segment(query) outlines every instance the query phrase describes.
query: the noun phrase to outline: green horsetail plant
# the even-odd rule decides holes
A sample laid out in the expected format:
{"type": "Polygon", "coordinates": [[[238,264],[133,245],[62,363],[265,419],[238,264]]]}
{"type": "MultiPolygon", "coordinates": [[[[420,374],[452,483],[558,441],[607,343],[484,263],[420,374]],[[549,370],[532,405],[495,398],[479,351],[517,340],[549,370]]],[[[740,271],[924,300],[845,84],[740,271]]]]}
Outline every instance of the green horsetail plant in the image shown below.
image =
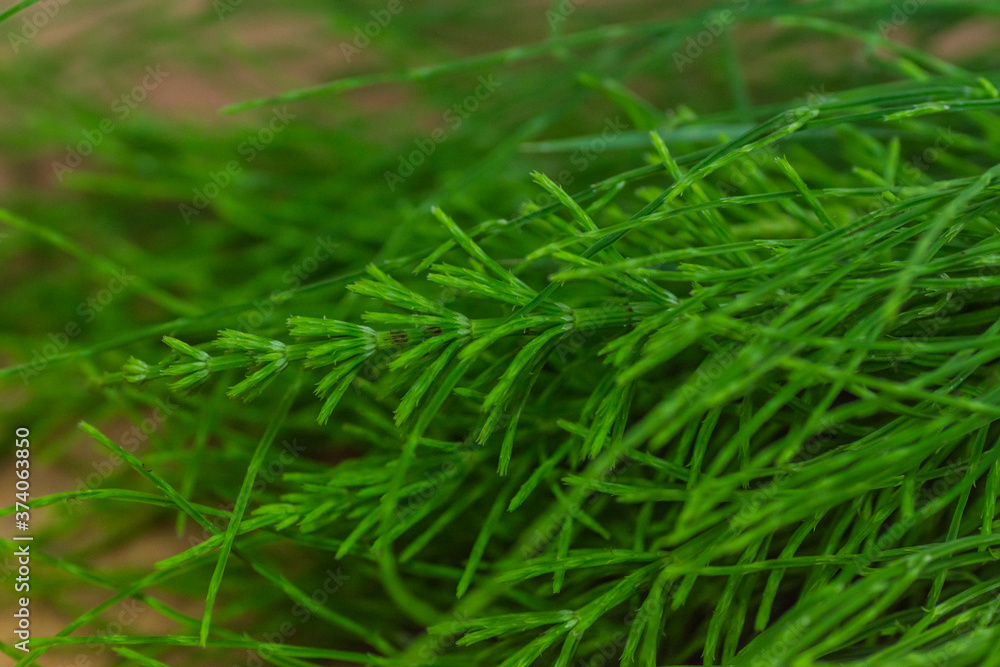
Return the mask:
{"type": "MultiPolygon", "coordinates": [[[[180,318],[140,328],[113,344],[120,366],[87,366],[88,376],[109,400],[146,406],[167,387],[181,406],[168,434],[139,457],[91,419],[79,425],[144,487],[82,490],[38,498],[33,508],[70,500],[142,504],[204,535],[136,577],[108,576],[63,557],[41,555],[64,575],[113,592],[53,637],[35,638],[27,656],[4,644],[3,650],[26,666],[56,647],[91,643],[137,664],[220,664],[248,649],[255,664],[569,666],[1000,665],[1000,86],[995,48],[966,68],[888,36],[922,21],[996,20],[1000,2],[927,2],[914,11],[861,0],[825,6],[786,2],[730,3],[690,17],[562,33],[567,3],[555,3],[547,41],[392,74],[360,76],[229,106],[231,112],[313,99],[315,103],[373,84],[420,83],[545,57],[572,71],[572,95],[501,137],[486,161],[453,164],[455,190],[405,183],[399,212],[358,181],[359,219],[338,233],[348,267],[273,292],[264,305],[279,316],[250,327],[247,304],[189,309],[184,301],[160,303],[180,318]],[[782,87],[780,101],[752,104],[734,33],[754,23],[859,46],[881,69],[876,81],[846,75],[835,85],[782,87]],[[626,81],[627,74],[719,57],[737,109],[699,115],[685,106],[665,115],[626,81]],[[141,601],[176,628],[156,636],[129,631],[81,634],[126,599],[141,601]],[[544,132],[592,94],[630,120],[620,133],[585,115],[579,135],[546,140],[544,132]],[[371,220],[401,220],[381,245],[371,245],[371,220]],[[686,38],[721,40],[716,56],[692,55],[686,38]],[[519,151],[547,166],[506,175],[519,151]],[[278,617],[279,633],[254,620],[255,613],[278,617]],[[587,173],[576,179],[567,169],[586,154],[587,173]],[[167,589],[198,601],[196,607],[175,604],[167,589]]],[[[534,100],[559,77],[525,71],[516,94],[534,100]]],[[[76,247],[18,217],[2,215],[66,251],[76,247]]],[[[319,136],[306,133],[275,149],[309,153],[319,136]]],[[[220,202],[218,215],[234,224],[246,211],[235,198],[220,202]]],[[[323,189],[320,180],[294,192],[307,199],[323,189]]],[[[164,302],[155,282],[141,287],[164,302]]]]}
{"type": "MultiPolygon", "coordinates": [[[[449,233],[454,248],[438,252],[425,279],[467,296],[465,312],[431,299],[376,267],[349,289],[391,309],[364,313],[366,325],[311,317],[290,317],[287,342],[224,329],[213,346],[228,353],[215,356],[167,337],[178,356],[154,366],[131,361],[125,379],[179,376],[172,386],[184,390],[220,370],[246,367],[247,375],[228,392],[251,399],[292,363],[320,371],[318,421],[326,424],[367,363],[389,354],[380,400],[392,400],[403,449],[380,481],[335,467],[286,499],[259,509],[310,532],[358,517],[337,554],[345,557],[368,541],[377,552],[408,541],[465,486],[486,483],[470,464],[456,465],[429,504],[406,516],[398,511],[421,488],[421,472],[443,466],[466,447],[492,452],[502,478],[459,585],[460,597],[474,581],[521,582],[557,573],[552,602],[563,587],[597,596],[585,606],[472,620],[460,645],[543,627],[548,631],[511,654],[504,664],[528,664],[556,645],[562,665],[581,649],[581,632],[644,590],[660,624],[668,590],[678,611],[704,578],[723,575],[725,584],[704,636],[706,665],[755,654],[738,650],[749,612],[758,608],[756,630],[765,632],[786,569],[827,564],[787,613],[798,633],[788,650],[818,658],[862,640],[867,626],[923,580],[934,583],[926,614],[934,618],[949,572],[934,569],[934,543],[900,549],[878,535],[880,527],[917,516],[921,487],[943,476],[976,432],[980,443],[960,471],[960,497],[942,566],[958,552],[973,569],[992,562],[994,512],[982,501],[979,535],[960,532],[973,486],[980,479],[996,493],[1000,448],[983,444],[1000,412],[993,363],[1000,353],[997,217],[999,166],[931,184],[889,162],[882,174],[811,189],[783,155],[757,166],[760,188],[724,197],[705,178],[801,131],[874,119],[886,124],[961,107],[988,110],[1000,106],[993,84],[983,79],[903,111],[898,86],[888,99],[852,104],[836,96],[813,107],[784,112],[700,158],[675,161],[658,133],[650,138],[657,170],[642,173],[649,202],[633,215],[610,207],[629,175],[592,186],[602,205],[589,211],[542,173],[534,179],[559,202],[543,219],[534,211],[503,225],[512,229],[547,222],[547,247],[530,258],[491,256],[476,238],[498,245],[499,234],[468,234],[439,208],[432,211],[449,233]],[[509,499],[542,501],[546,484],[553,498],[540,516],[559,516],[558,544],[543,544],[518,566],[517,549],[477,575],[485,546],[505,519],[530,536],[533,521],[507,514],[509,499]],[[470,416],[466,444],[430,441],[427,430],[443,421],[445,404],[470,416]],[[840,527],[810,555],[796,556],[809,535],[823,525],[871,515],[846,533],[840,527]],[[754,218],[783,222],[791,238],[740,240],[754,218]],[[532,434],[547,420],[560,420],[566,444],[548,454],[532,434]],[[593,361],[585,383],[566,378],[584,354],[593,361]],[[772,541],[804,521],[786,548],[772,541]],[[839,600],[837,616],[809,606],[839,600]],[[361,482],[355,497],[329,492],[361,482]]],[[[652,615],[635,619],[623,648],[628,659],[654,665],[661,641],[652,615]]],[[[922,120],[909,126],[920,135],[933,137],[934,127],[922,120]]],[[[995,131],[995,115],[979,117],[995,131]]],[[[997,604],[982,596],[983,613],[997,604]]]]}

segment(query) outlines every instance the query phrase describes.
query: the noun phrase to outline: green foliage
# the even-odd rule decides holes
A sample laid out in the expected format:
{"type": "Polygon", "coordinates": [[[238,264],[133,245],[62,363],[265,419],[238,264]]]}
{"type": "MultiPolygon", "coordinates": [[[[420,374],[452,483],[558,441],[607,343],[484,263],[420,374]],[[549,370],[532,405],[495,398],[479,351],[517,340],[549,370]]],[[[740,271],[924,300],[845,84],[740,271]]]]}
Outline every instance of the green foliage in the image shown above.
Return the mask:
{"type": "MultiPolygon", "coordinates": [[[[893,8],[867,1],[813,4],[750,2],[682,78],[640,93],[643,75],[663,75],[692,37],[721,21],[718,8],[678,18],[556,31],[545,41],[386,74],[362,75],[226,107],[232,113],[296,101],[297,121],[189,227],[156,204],[186,202],[197,154],[227,156],[226,129],[201,139],[192,128],[137,132],[72,181],[98,242],[76,242],[34,198],[0,220],[20,234],[16,254],[69,252],[98,286],[124,264],[142,275],[81,342],[33,364],[29,350],[52,328],[52,317],[32,311],[41,328],[4,344],[15,360],[0,377],[31,380],[25,418],[53,444],[47,465],[81,441],[65,434],[65,414],[88,413],[80,428],[126,467],[94,485],[33,500],[33,510],[62,508],[38,543],[42,552],[79,513],[140,516],[144,528],[175,521],[179,534],[203,536],[140,572],[100,572],[83,553],[38,556],[52,585],[95,586],[111,592],[97,608],[67,601],[76,619],[55,637],[34,639],[29,657],[2,646],[23,665],[63,646],[103,644],[134,664],[224,664],[248,648],[271,665],[492,665],[1000,665],[1000,534],[995,506],[1000,489],[1000,81],[995,51],[955,64],[886,37],[893,8]],[[469,82],[502,66],[504,85],[398,189],[380,173],[412,140],[385,147],[376,133],[322,127],[347,92],[376,84],[411,84],[428,101],[468,94],[469,82]],[[797,55],[775,82],[752,84],[743,33],[763,24],[802,50],[821,36],[839,49],[863,49],[863,73],[845,59],[826,82],[797,55]],[[91,630],[128,598],[152,608],[175,628],[159,636],[91,630]],[[97,425],[123,413],[139,422],[164,397],[176,402],[141,452],[97,425]],[[718,92],[662,113],[660,99],[719,74],[734,96],[733,109],[709,107],[718,92]],[[162,251],[118,231],[121,217],[138,209],[173,227],[162,251]],[[325,144],[351,156],[347,170],[329,172],[325,144]],[[56,416],[42,406],[67,392],[76,396],[56,416]],[[198,614],[188,612],[163,591],[197,602],[198,614]],[[606,121],[624,116],[629,127],[609,136],[606,121]],[[302,255],[322,267],[301,278],[302,255]],[[65,383],[80,376],[90,381],[89,392],[65,383]],[[217,286],[230,265],[237,279],[217,286]]],[[[925,3],[905,21],[917,37],[1000,13],[1000,2],[925,3]]],[[[435,10],[411,8],[398,18],[386,50],[409,54],[435,10]]],[[[33,304],[33,287],[21,285],[7,298],[33,304]]],[[[329,8],[302,2],[296,10],[345,18],[329,8]]],[[[111,526],[96,551],[121,537],[111,526]]],[[[456,9],[450,20],[483,26],[456,9]]]]}

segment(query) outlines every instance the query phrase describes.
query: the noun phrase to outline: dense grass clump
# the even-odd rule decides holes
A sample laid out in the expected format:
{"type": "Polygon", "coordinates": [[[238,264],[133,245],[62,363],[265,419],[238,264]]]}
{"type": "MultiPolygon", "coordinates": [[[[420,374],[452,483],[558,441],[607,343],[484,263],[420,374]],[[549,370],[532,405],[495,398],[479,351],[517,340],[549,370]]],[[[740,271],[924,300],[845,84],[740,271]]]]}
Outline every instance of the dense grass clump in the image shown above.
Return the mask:
{"type": "MultiPolygon", "coordinates": [[[[282,65],[302,54],[284,41],[266,64],[242,44],[230,46],[241,65],[273,79],[259,96],[219,100],[229,115],[211,122],[140,109],[118,120],[83,164],[25,184],[0,208],[0,257],[13,277],[2,304],[19,322],[0,342],[15,425],[31,425],[35,440],[36,604],[61,623],[52,636],[35,636],[28,655],[4,643],[3,652],[25,665],[55,656],[146,665],[694,665],[1000,665],[1000,97],[1000,1],[798,3],[773,1],[669,9],[642,2],[592,8],[564,2],[509,15],[460,2],[355,11],[302,0],[282,11],[326,20],[319,39],[355,65],[330,83],[289,88],[282,65]],[[115,559],[124,540],[168,543],[145,561],[115,559]],[[468,35],[499,31],[489,49],[468,35]],[[137,621],[120,621],[123,605],[138,605],[137,621]],[[365,96],[375,89],[399,96],[387,104],[365,96]]],[[[82,128],[100,127],[107,113],[74,90],[42,96],[26,72],[58,71],[58,50],[3,69],[3,84],[40,110],[32,136],[9,122],[12,162],[68,160],[82,128]]],[[[217,3],[199,14],[136,16],[137,30],[176,46],[176,69],[222,82],[236,66],[198,37],[274,21],[266,9],[217,3]]],[[[35,5],[29,1],[0,16],[11,24],[35,5]]]]}

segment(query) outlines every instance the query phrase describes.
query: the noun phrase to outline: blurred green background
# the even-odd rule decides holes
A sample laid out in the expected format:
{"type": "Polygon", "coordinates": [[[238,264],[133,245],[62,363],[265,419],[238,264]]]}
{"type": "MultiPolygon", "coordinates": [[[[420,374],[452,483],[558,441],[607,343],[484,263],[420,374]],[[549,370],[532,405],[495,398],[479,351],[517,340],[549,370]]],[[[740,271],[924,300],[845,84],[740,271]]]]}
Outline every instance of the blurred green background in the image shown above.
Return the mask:
{"type": "MultiPolygon", "coordinates": [[[[343,289],[370,262],[405,261],[444,240],[428,209],[438,204],[465,224],[514,216],[539,195],[528,174],[543,170],[571,191],[643,163],[646,147],[626,140],[633,132],[673,128],[693,113],[738,127],[764,117],[769,105],[899,77],[898,62],[853,41],[775,26],[762,5],[785,4],[789,11],[832,12],[868,29],[888,20],[893,38],[980,71],[1000,66],[1000,24],[940,3],[930,20],[919,13],[895,26],[890,2],[785,3],[608,1],[491,3],[452,1],[250,3],[237,0],[101,3],[51,0],[28,7],[0,23],[0,322],[0,431],[30,426],[34,445],[33,496],[103,488],[150,490],[147,483],[75,428],[82,418],[97,426],[198,502],[227,510],[240,487],[246,458],[270,415],[271,394],[248,406],[223,394],[235,375],[180,397],[160,382],[132,387],[110,378],[131,355],[152,361],[167,354],[160,337],[175,334],[194,344],[212,339],[221,327],[281,337],[289,314],[356,320],[365,301],[343,289]],[[538,57],[486,59],[450,70],[232,114],[219,112],[229,105],[369,73],[399,73],[519,46],[536,44],[538,57]],[[740,24],[692,50],[689,38],[711,30],[721,11],[736,12],[740,24]],[[600,134],[608,127],[613,135],[607,145],[562,140],[600,134]],[[648,26],[616,35],[612,23],[648,26]]],[[[34,510],[33,530],[46,557],[34,563],[33,627],[38,636],[50,636],[164,559],[205,537],[163,508],[100,500],[70,501],[34,510]]],[[[313,402],[305,395],[291,412],[285,446],[274,449],[261,494],[276,494],[286,469],[309,470],[352,455],[350,416],[318,427],[313,402]]],[[[275,632],[274,611],[289,607],[287,599],[246,568],[232,567],[217,614],[218,624],[260,636],[275,632]]],[[[84,626],[83,634],[164,634],[178,625],[144,604],[120,603],[84,626]]],[[[151,590],[186,614],[200,617],[207,573],[204,568],[151,590]]],[[[121,664],[106,646],[51,651],[39,664],[121,664]]],[[[296,643],[365,649],[356,639],[335,637],[316,619],[297,627],[296,643]]],[[[317,577],[324,559],[276,546],[288,577],[317,577]]],[[[169,665],[223,663],[169,648],[158,657],[169,665]]],[[[3,445],[3,489],[10,485],[11,447],[3,445]]],[[[413,631],[386,619],[390,641],[413,631]]],[[[545,238],[526,233],[517,241],[530,251],[545,238]]],[[[248,653],[234,651],[225,664],[248,664],[248,653]]],[[[3,588],[10,587],[10,559],[4,554],[3,588]]]]}

